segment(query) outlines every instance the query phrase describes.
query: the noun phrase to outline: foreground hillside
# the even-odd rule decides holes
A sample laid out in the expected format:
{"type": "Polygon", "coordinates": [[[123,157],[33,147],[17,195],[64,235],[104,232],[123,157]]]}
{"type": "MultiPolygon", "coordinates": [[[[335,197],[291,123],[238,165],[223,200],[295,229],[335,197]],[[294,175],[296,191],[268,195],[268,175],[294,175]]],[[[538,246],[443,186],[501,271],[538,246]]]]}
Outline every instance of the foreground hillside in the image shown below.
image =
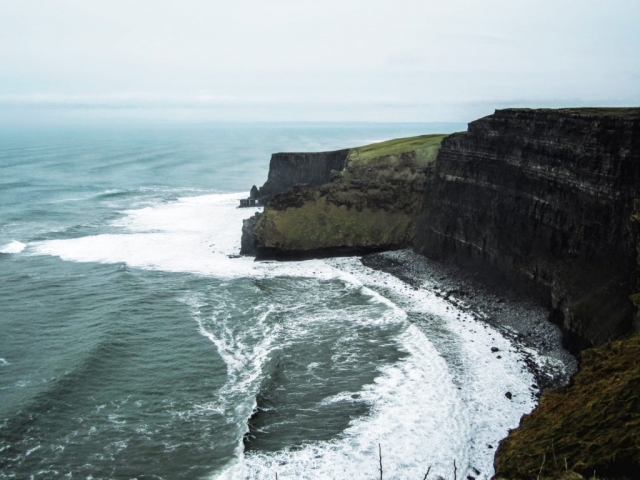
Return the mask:
{"type": "Polygon", "coordinates": [[[557,478],[569,472],[579,473],[589,478],[595,473],[598,478],[637,478],[640,473],[640,334],[612,342],[603,347],[586,350],[581,354],[581,369],[574,377],[570,386],[544,394],[537,409],[531,414],[523,417],[520,427],[512,432],[500,445],[496,455],[496,476],[509,479],[535,479],[539,476],[557,478]]]}

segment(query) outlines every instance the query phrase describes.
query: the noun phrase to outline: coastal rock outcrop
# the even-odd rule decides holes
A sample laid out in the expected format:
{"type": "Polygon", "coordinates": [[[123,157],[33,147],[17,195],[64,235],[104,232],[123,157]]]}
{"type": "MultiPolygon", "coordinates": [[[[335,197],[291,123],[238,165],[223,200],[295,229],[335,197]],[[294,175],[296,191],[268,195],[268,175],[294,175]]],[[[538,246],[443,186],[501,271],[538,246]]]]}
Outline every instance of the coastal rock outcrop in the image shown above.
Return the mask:
{"type": "MultiPolygon", "coordinates": [[[[290,174],[287,179],[276,182],[277,176],[270,171],[269,180],[259,191],[278,192],[270,197],[262,214],[244,224],[242,254],[254,254],[259,258],[304,258],[363,253],[410,245],[413,240],[415,218],[419,212],[428,170],[435,159],[443,135],[427,135],[389,141],[349,150],[342,170],[330,170],[330,179],[318,185],[311,182],[300,182],[282,191],[277,190],[304,176],[290,174]]],[[[294,164],[310,162],[312,158],[307,154],[292,154],[288,158],[286,172],[294,164]],[[295,155],[301,155],[300,163],[296,161],[295,155]]],[[[322,158],[343,158],[345,151],[325,152],[321,158],[322,170],[327,165],[322,158]]],[[[327,176],[313,173],[313,180],[319,182],[327,176]]]]}
{"type": "Polygon", "coordinates": [[[267,203],[274,195],[284,192],[296,185],[319,185],[332,181],[332,171],[342,171],[346,166],[349,149],[323,152],[288,153],[276,153],[271,156],[268,178],[264,185],[252,194],[252,198],[256,198],[263,204],[267,203]]]}
{"type": "Polygon", "coordinates": [[[640,109],[507,109],[470,123],[468,131],[451,135],[442,142],[434,173],[427,185],[416,233],[415,249],[429,257],[479,267],[489,274],[504,275],[508,281],[517,281],[525,285],[554,310],[556,319],[566,333],[567,346],[575,350],[604,343],[633,330],[633,307],[629,299],[636,285],[637,271],[636,257],[637,231],[632,224],[634,199],[640,197],[640,109]]]}

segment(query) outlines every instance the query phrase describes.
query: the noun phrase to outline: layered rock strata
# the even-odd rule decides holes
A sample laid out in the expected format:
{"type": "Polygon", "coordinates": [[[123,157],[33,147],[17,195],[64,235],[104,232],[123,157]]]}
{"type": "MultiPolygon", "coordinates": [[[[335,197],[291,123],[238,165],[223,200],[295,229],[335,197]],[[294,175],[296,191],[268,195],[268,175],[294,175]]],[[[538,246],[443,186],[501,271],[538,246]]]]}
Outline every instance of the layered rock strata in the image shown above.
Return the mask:
{"type": "Polygon", "coordinates": [[[633,201],[640,196],[640,109],[569,109],[551,110],[507,109],[470,123],[467,132],[454,134],[443,140],[434,172],[427,185],[415,240],[415,250],[432,258],[472,265],[524,284],[556,312],[555,317],[566,333],[567,345],[576,349],[602,344],[633,329],[633,308],[629,299],[636,281],[636,229],[632,226],[633,201]]]}
{"type": "Polygon", "coordinates": [[[262,203],[267,203],[270,198],[291,188],[295,185],[320,185],[331,181],[333,171],[342,171],[346,166],[349,149],[324,152],[294,153],[276,153],[271,156],[268,178],[264,185],[260,188],[251,192],[251,198],[256,198],[262,203]]]}

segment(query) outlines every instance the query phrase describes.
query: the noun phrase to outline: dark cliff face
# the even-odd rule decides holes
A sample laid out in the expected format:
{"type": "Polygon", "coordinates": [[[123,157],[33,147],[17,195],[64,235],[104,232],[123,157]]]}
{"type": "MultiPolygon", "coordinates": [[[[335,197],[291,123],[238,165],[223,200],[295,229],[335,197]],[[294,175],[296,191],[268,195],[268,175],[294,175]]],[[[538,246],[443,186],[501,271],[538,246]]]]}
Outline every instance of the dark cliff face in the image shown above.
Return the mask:
{"type": "Polygon", "coordinates": [[[276,153],[271,156],[268,178],[265,184],[259,189],[257,196],[262,203],[266,203],[273,195],[284,192],[296,185],[302,184],[311,185],[319,185],[331,182],[331,171],[342,171],[346,166],[349,149],[335,151],[306,153],[276,153]]]}
{"type": "MultiPolygon", "coordinates": [[[[255,200],[264,205],[270,202],[273,197],[291,192],[293,188],[299,189],[305,186],[318,186],[330,182],[335,174],[345,169],[350,149],[325,152],[291,153],[276,153],[271,156],[268,178],[264,185],[258,189],[255,185],[251,189],[249,198],[255,200]]],[[[264,250],[264,242],[256,234],[256,226],[262,216],[261,212],[248,219],[244,220],[243,225],[240,255],[255,255],[264,250]]]]}
{"type": "Polygon", "coordinates": [[[254,230],[257,223],[262,214],[260,213],[256,213],[251,217],[243,220],[240,255],[256,256],[257,251],[257,240],[255,236],[254,230]]]}
{"type": "Polygon", "coordinates": [[[629,299],[635,285],[637,228],[632,228],[633,199],[640,197],[640,109],[572,109],[548,110],[508,109],[471,123],[467,132],[451,135],[443,141],[436,163],[435,173],[430,180],[424,198],[424,208],[417,227],[415,249],[429,257],[471,264],[526,284],[553,307],[567,335],[568,345],[577,349],[603,343],[632,329],[633,306],[629,299]]]}

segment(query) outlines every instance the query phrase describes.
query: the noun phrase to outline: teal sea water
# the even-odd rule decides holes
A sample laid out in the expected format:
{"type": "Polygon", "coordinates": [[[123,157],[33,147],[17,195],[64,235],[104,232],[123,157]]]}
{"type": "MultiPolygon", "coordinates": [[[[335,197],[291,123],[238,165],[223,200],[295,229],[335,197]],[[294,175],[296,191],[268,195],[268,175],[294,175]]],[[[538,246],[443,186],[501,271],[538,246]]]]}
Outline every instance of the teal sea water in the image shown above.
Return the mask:
{"type": "Polygon", "coordinates": [[[464,129],[464,125],[364,124],[241,124],[201,126],[23,128],[0,132],[0,478],[264,479],[376,478],[378,444],[382,445],[386,478],[422,478],[431,465],[431,475],[451,478],[454,458],[460,477],[490,478],[495,445],[535,404],[529,389],[532,379],[519,355],[501,335],[451,307],[426,288],[413,290],[389,275],[364,268],[356,257],[281,263],[231,257],[239,251],[241,221],[258,210],[235,208],[251,186],[265,182],[272,151],[315,151],[350,147],[396,137],[464,129]],[[495,344],[505,352],[500,362],[485,354],[495,344]],[[515,394],[513,402],[503,397],[507,389],[515,394]]]}

